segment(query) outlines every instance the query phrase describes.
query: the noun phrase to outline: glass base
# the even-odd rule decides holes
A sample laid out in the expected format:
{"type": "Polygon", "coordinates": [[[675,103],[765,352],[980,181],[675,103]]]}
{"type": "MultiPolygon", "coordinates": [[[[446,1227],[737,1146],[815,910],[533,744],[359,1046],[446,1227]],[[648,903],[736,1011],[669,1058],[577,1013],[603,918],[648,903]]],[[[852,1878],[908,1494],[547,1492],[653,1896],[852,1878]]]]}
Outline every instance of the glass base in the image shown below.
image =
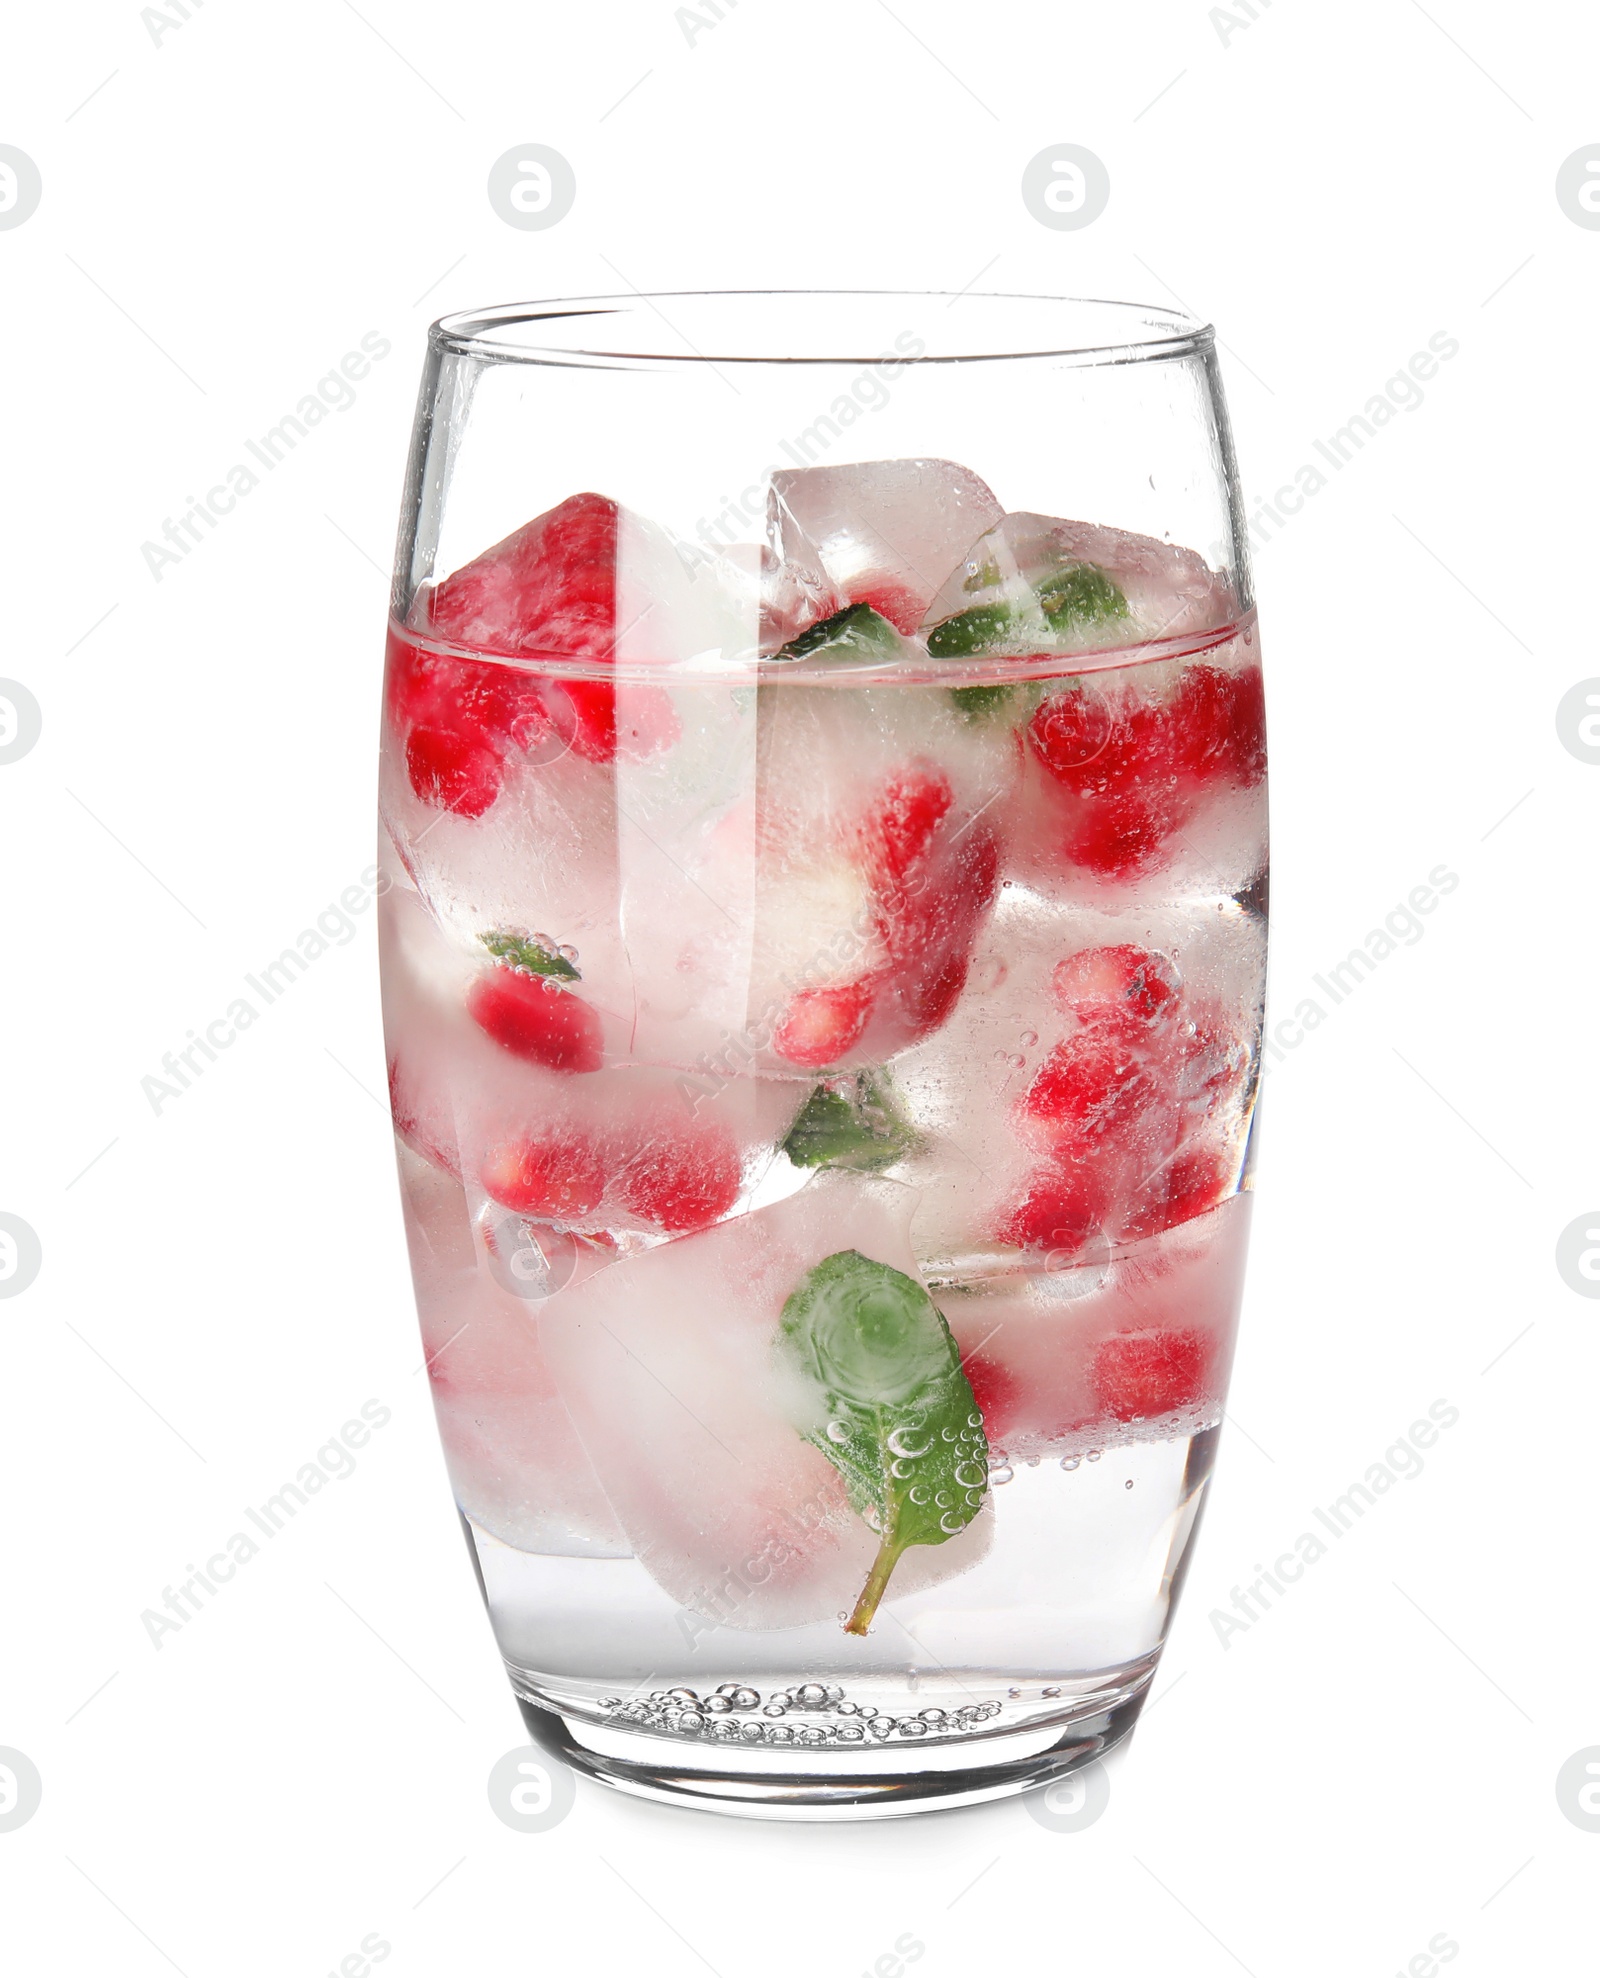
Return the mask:
{"type": "Polygon", "coordinates": [[[1098,1683],[1092,1710],[1082,1707],[919,1744],[786,1748],[697,1740],[595,1721],[516,1692],[531,1740],[579,1773],[641,1798],[743,1817],[813,1821],[882,1818],[975,1805],[1041,1788],[1105,1755],[1131,1733],[1148,1691],[1154,1668],[1147,1660],[1132,1679],[1110,1691],[1098,1683]]]}

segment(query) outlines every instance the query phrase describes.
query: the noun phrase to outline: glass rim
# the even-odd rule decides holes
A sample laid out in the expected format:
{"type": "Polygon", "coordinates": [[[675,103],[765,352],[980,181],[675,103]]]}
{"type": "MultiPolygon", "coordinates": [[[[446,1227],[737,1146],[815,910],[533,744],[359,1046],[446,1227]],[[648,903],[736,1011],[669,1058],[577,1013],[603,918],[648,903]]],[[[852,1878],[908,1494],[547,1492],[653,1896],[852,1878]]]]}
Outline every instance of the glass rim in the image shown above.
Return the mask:
{"type": "Polygon", "coordinates": [[[452,312],[431,323],[428,334],[430,350],[487,361],[626,369],[734,365],[870,366],[884,361],[885,352],[850,348],[819,354],[700,350],[672,324],[661,304],[765,304],[793,309],[816,303],[944,303],[948,312],[958,305],[1032,305],[1043,321],[1051,311],[1072,311],[1105,325],[1101,335],[1063,337],[1044,333],[1018,346],[1012,337],[1001,347],[983,347],[984,338],[951,334],[948,342],[980,347],[926,349],[910,356],[892,352],[894,362],[910,367],[1038,360],[1085,367],[1177,360],[1213,351],[1214,327],[1182,309],[1113,299],[980,291],[856,290],[771,289],[654,291],[552,298],[452,312]],[[587,339],[556,329],[540,340],[529,326],[565,324],[575,318],[643,318],[645,309],[654,317],[650,336],[587,339]],[[689,346],[687,350],[652,348],[672,338],[689,346]]]}

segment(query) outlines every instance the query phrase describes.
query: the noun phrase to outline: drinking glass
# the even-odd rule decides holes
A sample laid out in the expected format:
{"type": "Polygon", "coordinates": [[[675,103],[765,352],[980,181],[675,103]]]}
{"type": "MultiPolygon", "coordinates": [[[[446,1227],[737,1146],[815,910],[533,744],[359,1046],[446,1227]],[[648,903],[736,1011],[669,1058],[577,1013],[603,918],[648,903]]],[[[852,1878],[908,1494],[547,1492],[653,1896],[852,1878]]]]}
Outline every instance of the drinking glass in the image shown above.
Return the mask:
{"type": "Polygon", "coordinates": [[[1265,948],[1266,818],[1262,683],[1233,455],[1211,330],[1171,311],[1122,303],[987,295],[756,293],[601,297],[489,309],[434,324],[421,387],[393,587],[381,769],[382,957],[391,1094],[416,1293],[444,1451],[480,1586],[531,1736],[552,1755],[631,1793],[745,1814],[815,1818],[891,1814],[1015,1794],[1083,1765],[1128,1733],[1148,1692],[1194,1540],[1217,1447],[1245,1259],[1265,948]]]}

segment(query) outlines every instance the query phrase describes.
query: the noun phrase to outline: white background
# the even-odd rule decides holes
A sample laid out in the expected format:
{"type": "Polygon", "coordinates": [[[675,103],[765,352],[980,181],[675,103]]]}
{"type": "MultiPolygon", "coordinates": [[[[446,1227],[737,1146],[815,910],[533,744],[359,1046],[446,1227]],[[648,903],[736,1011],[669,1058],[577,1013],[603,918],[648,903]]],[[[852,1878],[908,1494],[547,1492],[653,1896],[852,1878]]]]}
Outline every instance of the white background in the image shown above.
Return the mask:
{"type": "Polygon", "coordinates": [[[908,1932],[928,1973],[1022,1968],[1384,1978],[1445,1933],[1460,1974],[1591,1969],[1599,1838],[1562,1815],[1556,1772],[1600,1736],[1595,1660],[1593,1407],[1600,1313],[1557,1275],[1557,1236],[1597,1202],[1593,833],[1600,772],[1560,746],[1556,703],[1592,673],[1595,233],[1561,211],[1554,176],[1595,131],[1596,27],[1477,0],[1284,0],[1227,18],[1194,0],[1092,8],[905,0],[746,0],[692,37],[664,0],[551,5],[324,0],[296,9],[211,0],[156,37],[131,0],[81,0],[12,20],[0,132],[41,168],[40,209],[0,239],[5,335],[7,673],[38,696],[44,739],[0,774],[9,951],[1,1205],[40,1233],[43,1271],[0,1311],[4,1390],[0,1739],[39,1767],[43,1806],[0,1840],[0,1945],[17,1973],[322,1975],[376,1931],[393,1972],[865,1973],[908,1932]],[[553,1832],[518,1836],[490,1813],[485,1775],[523,1735],[478,1602],[445,1482],[417,1347],[384,1111],[371,914],[183,1097],[154,1115],[139,1086],[369,864],[385,573],[426,323],[447,308],[606,289],[768,285],[995,288],[1183,301],[1219,324],[1246,489],[1270,494],[1440,330],[1461,352],[1256,558],[1272,696],[1276,1019],[1441,862],[1461,884],[1406,945],[1272,1071],[1234,1423],[1155,1701],[1087,1832],[1047,1832],[1019,1805],[829,1831],[670,1813],[587,1787],[553,1832]],[[139,1618],[372,1396],[394,1412],[360,1461],[159,1650],[139,1618]],[[158,584],[139,550],[372,329],[394,348],[330,420],[158,584]],[[1419,1478],[1396,1485],[1269,1614],[1223,1644],[1210,1617],[1441,1397],[1460,1411],[1419,1478]],[[493,160],[537,140],[573,161],[577,204],[547,233],[513,232],[484,195],[493,160]],[[1106,161],[1111,204],[1085,231],[1047,231],[1019,196],[1026,162],[1065,141],[1106,161]]]}

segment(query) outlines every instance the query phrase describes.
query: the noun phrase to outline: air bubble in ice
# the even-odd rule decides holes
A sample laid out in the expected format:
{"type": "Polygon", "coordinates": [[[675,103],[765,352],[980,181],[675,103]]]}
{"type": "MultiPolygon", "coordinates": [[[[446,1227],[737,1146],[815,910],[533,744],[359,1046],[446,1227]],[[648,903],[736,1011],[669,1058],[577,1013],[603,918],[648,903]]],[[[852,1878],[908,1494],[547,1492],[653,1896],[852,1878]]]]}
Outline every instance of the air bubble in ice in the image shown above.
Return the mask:
{"type": "Polygon", "coordinates": [[[922,1710],[919,1715],[924,1722],[931,1724],[938,1724],[945,1721],[947,1713],[942,1709],[934,1707],[922,1710]]]}
{"type": "Polygon", "coordinates": [[[932,1445],[931,1439],[920,1446],[913,1446],[906,1439],[917,1431],[909,1427],[898,1428],[891,1432],[887,1439],[887,1447],[894,1457],[906,1459],[917,1459],[927,1454],[932,1445]]]}
{"type": "Polygon", "coordinates": [[[829,1440],[837,1444],[847,1444],[850,1438],[848,1427],[842,1421],[832,1420],[827,1424],[826,1431],[829,1440]]]}
{"type": "Polygon", "coordinates": [[[1091,1463],[1100,1461],[1104,1451],[1095,1449],[1087,1452],[1088,1459],[1091,1463]]]}
{"type": "Polygon", "coordinates": [[[859,1725],[852,1723],[848,1723],[837,1727],[836,1735],[841,1741],[850,1742],[856,1742],[862,1740],[863,1732],[859,1725]]]}
{"type": "Polygon", "coordinates": [[[1014,1472],[1009,1463],[1001,1462],[990,1469],[989,1476],[989,1481],[992,1486],[999,1486],[1009,1483],[1013,1478],[1014,1472]]]}
{"type": "Polygon", "coordinates": [[[1061,1458],[1061,1466],[1064,1471],[1071,1472],[1076,1470],[1080,1465],[1082,1460],[1081,1455],[1075,1454],[1061,1458]]]}
{"type": "Polygon", "coordinates": [[[956,1484],[966,1491],[981,1490],[985,1481],[985,1470],[980,1466],[971,1462],[961,1462],[956,1465],[953,1473],[956,1484]]]}
{"type": "Polygon", "coordinates": [[[956,1512],[946,1511],[940,1520],[940,1529],[948,1535],[952,1536],[966,1529],[966,1520],[956,1512]]]}
{"type": "Polygon", "coordinates": [[[828,1690],[820,1684],[810,1683],[801,1686],[797,1694],[797,1700],[807,1708],[821,1708],[828,1700],[828,1690]]]}
{"type": "Polygon", "coordinates": [[[909,1738],[919,1738],[927,1735],[928,1726],[915,1718],[907,1718],[899,1721],[897,1728],[901,1736],[909,1738]]]}
{"type": "Polygon", "coordinates": [[[912,1503],[919,1506],[927,1503],[929,1498],[929,1492],[926,1485],[913,1485],[908,1494],[909,1498],[912,1503]]]}

